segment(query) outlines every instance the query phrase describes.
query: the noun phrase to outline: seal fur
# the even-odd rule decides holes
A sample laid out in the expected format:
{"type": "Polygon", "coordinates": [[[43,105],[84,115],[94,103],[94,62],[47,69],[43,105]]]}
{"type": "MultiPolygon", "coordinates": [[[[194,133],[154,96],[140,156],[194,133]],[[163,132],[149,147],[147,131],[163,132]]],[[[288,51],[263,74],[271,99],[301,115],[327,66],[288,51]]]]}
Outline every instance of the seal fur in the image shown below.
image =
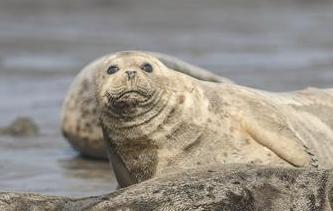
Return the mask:
{"type": "Polygon", "coordinates": [[[120,185],[124,187],[173,170],[191,168],[202,165],[236,163],[246,163],[263,165],[305,167],[309,166],[332,167],[332,161],[322,156],[332,153],[333,134],[332,129],[333,119],[332,115],[324,120],[321,108],[326,107],[331,111],[333,107],[333,94],[332,90],[301,91],[290,93],[272,93],[241,86],[230,83],[215,83],[201,81],[168,68],[157,58],[143,52],[121,52],[110,57],[106,57],[96,70],[95,75],[95,94],[100,112],[100,118],[103,126],[104,136],[108,144],[113,167],[120,185]],[[116,65],[120,68],[117,73],[109,75],[105,72],[111,65],[116,65]],[[147,63],[151,64],[154,71],[150,73],[143,71],[141,67],[147,63]],[[126,71],[136,71],[135,77],[129,79],[126,71]],[[307,106],[315,106],[320,107],[311,109],[304,111],[307,106]],[[125,98],[118,98],[119,95],[127,94],[125,98]]]}

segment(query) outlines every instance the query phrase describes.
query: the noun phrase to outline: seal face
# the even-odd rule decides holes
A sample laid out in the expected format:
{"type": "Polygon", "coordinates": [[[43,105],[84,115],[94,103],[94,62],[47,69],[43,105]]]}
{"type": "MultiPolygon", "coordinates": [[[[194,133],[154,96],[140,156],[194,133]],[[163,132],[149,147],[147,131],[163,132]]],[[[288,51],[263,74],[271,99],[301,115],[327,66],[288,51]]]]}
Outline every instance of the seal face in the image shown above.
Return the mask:
{"type": "Polygon", "coordinates": [[[135,124],[140,124],[139,117],[144,115],[148,112],[152,113],[156,104],[161,103],[163,90],[161,88],[163,73],[161,69],[161,64],[157,59],[148,61],[147,60],[148,55],[136,55],[133,59],[133,55],[129,52],[117,54],[111,58],[107,58],[99,68],[99,73],[97,76],[98,83],[96,85],[98,90],[97,93],[97,99],[103,111],[105,111],[112,117],[119,127],[124,126],[129,126],[130,122],[132,122],[132,127],[135,124]]]}
{"type": "Polygon", "coordinates": [[[109,74],[115,74],[110,80],[112,85],[105,89],[105,95],[109,109],[113,114],[117,114],[124,115],[129,114],[129,116],[134,115],[140,115],[140,110],[144,110],[145,103],[151,99],[154,92],[152,89],[153,85],[151,81],[148,76],[143,73],[135,66],[129,65],[125,66],[120,69],[117,65],[111,65],[106,72],[109,74]]]}

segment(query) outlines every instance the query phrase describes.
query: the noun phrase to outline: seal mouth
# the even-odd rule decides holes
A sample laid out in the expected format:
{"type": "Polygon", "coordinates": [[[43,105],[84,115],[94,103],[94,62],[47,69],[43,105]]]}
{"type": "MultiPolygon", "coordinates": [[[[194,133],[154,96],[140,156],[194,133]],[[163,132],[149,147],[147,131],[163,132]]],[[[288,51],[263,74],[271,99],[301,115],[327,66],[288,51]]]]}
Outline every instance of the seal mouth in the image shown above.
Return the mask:
{"type": "Polygon", "coordinates": [[[111,92],[106,92],[105,96],[107,97],[107,102],[109,107],[114,108],[118,110],[120,109],[124,109],[127,107],[134,107],[138,105],[147,101],[150,97],[150,95],[139,90],[128,90],[120,93],[114,94],[109,93],[111,92]]]}
{"type": "Polygon", "coordinates": [[[126,101],[132,98],[138,99],[140,98],[144,98],[148,97],[144,94],[138,91],[134,90],[129,90],[131,91],[127,91],[120,94],[115,100],[116,101],[126,101]]]}

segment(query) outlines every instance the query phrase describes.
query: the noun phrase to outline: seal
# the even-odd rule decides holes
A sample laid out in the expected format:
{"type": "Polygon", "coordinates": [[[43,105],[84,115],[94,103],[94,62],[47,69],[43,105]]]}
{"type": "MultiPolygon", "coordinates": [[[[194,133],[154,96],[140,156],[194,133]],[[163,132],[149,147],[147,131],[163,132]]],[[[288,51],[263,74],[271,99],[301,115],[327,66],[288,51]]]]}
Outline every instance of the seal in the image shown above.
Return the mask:
{"type": "MultiPolygon", "coordinates": [[[[64,136],[74,148],[82,154],[89,157],[106,159],[107,158],[105,145],[102,132],[99,121],[96,102],[93,89],[93,74],[101,62],[105,59],[113,55],[114,54],[110,54],[97,59],[82,69],[72,83],[66,96],[62,107],[61,124],[61,129],[64,136]]],[[[164,64],[168,67],[180,72],[187,74],[199,79],[203,80],[227,83],[232,83],[230,80],[223,78],[197,66],[194,66],[176,58],[165,54],[154,52],[147,52],[150,54],[155,56],[164,64]]]]}
{"type": "Polygon", "coordinates": [[[328,159],[333,150],[333,114],[333,90],[306,90],[288,93],[273,93],[241,86],[231,83],[217,83],[202,81],[173,70],[165,65],[157,58],[145,52],[129,51],[119,53],[105,58],[99,65],[95,72],[95,94],[104,136],[107,143],[111,162],[118,181],[121,187],[125,187],[171,171],[182,169],[195,168],[203,165],[237,163],[244,163],[258,165],[302,167],[310,166],[333,167],[332,159],[328,159]]]}
{"type": "Polygon", "coordinates": [[[39,210],[57,211],[62,210],[113,210],[142,211],[153,210],[157,211],[174,210],[226,210],[230,211],[243,210],[279,211],[286,210],[311,211],[332,211],[333,199],[332,193],[333,177],[333,170],[323,170],[307,168],[303,169],[287,168],[275,168],[264,166],[255,167],[244,165],[236,166],[221,165],[217,166],[207,166],[203,168],[180,171],[164,175],[133,186],[106,194],[81,198],[72,198],[61,196],[54,196],[29,193],[0,192],[0,210],[22,210],[22,206],[26,211],[39,210]]]}

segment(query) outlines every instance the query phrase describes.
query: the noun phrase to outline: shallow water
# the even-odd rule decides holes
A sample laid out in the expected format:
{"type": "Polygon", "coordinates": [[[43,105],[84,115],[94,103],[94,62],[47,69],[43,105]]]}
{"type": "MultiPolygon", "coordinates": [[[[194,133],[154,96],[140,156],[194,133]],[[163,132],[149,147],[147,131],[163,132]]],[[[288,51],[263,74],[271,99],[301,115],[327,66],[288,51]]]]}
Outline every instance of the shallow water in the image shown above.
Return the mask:
{"type": "Polygon", "coordinates": [[[109,192],[115,189],[116,183],[107,162],[88,160],[79,158],[62,137],[59,130],[59,118],[62,101],[68,87],[75,75],[86,63],[104,54],[120,50],[137,49],[156,51],[168,53],[211,70],[242,84],[258,88],[277,91],[283,91],[303,88],[309,86],[332,87],[333,79],[333,1],[287,0],[202,0],[170,0],[166,1],[146,0],[137,1],[131,0],[70,0],[49,1],[35,0],[0,0],[0,127],[7,125],[18,116],[30,116],[41,126],[41,135],[36,138],[24,138],[0,137],[0,191],[23,191],[72,196],[84,196],[109,192]]]}

